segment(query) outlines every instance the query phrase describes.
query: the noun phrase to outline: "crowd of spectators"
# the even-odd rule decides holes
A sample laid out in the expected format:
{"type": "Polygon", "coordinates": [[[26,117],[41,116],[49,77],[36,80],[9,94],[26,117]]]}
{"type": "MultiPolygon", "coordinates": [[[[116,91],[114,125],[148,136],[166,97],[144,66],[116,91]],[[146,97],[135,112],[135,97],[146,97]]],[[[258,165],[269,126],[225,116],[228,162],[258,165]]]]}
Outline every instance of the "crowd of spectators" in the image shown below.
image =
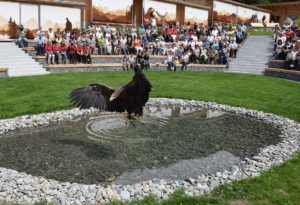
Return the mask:
{"type": "MultiPolygon", "coordinates": [[[[58,27],[57,31],[53,31],[50,27],[46,35],[41,27],[37,33],[38,37],[35,38],[35,46],[37,51],[37,55],[47,55],[47,64],[62,63],[81,64],[92,63],[91,59],[91,55],[119,55],[124,54],[122,61],[123,67],[130,70],[130,63],[136,63],[142,66],[142,68],[146,67],[151,68],[151,62],[149,54],[156,55],[166,55],[165,63],[169,64],[170,70],[177,70],[180,63],[186,71],[187,64],[216,62],[217,57],[220,57],[222,65],[224,61],[229,69],[229,57],[236,54],[238,47],[246,37],[246,27],[243,23],[238,27],[234,24],[227,23],[222,25],[221,23],[211,25],[207,28],[202,24],[196,23],[192,24],[188,22],[180,26],[178,21],[168,22],[160,32],[158,29],[154,18],[150,19],[145,16],[144,23],[146,24],[137,29],[135,25],[127,27],[123,25],[118,29],[113,25],[108,24],[104,26],[97,25],[87,30],[83,28],[80,34],[76,30],[70,31],[66,28],[63,32],[58,27]],[[168,49],[166,44],[172,42],[172,48],[168,49]],[[132,60],[134,54],[136,58],[132,60]]],[[[19,35],[25,34],[24,30],[20,30],[19,35]]],[[[19,41],[26,40],[21,35],[19,41]]]]}
{"type": "Polygon", "coordinates": [[[292,26],[288,21],[287,21],[285,25],[282,26],[282,28],[276,25],[274,36],[275,41],[274,43],[274,47],[273,60],[284,60],[283,67],[283,69],[292,69],[294,70],[295,63],[298,63],[300,66],[300,41],[299,43],[300,37],[299,39],[300,34],[299,27],[295,21],[294,21],[292,26]]]}

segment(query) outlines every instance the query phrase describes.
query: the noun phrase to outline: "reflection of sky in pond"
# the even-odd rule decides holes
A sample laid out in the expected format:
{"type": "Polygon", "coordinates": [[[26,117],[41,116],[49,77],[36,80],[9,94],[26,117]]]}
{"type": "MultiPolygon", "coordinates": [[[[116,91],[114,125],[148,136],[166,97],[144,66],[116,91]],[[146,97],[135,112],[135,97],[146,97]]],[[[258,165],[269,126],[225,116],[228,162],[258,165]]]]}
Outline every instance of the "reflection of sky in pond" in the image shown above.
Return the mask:
{"type": "Polygon", "coordinates": [[[104,113],[97,115],[86,117],[76,122],[68,122],[35,128],[20,130],[3,135],[0,139],[0,166],[25,172],[29,174],[43,176],[61,181],[66,181],[82,183],[94,183],[103,182],[112,176],[118,177],[125,173],[132,173],[136,170],[162,170],[162,167],[170,168],[178,173],[177,167],[183,162],[188,163],[191,159],[196,167],[199,158],[214,156],[215,160],[223,161],[222,156],[213,154],[222,152],[243,159],[256,153],[260,147],[268,146],[279,142],[278,132],[273,127],[251,119],[231,114],[185,108],[173,107],[166,108],[148,107],[144,115],[131,123],[125,124],[126,114],[104,113]]]}

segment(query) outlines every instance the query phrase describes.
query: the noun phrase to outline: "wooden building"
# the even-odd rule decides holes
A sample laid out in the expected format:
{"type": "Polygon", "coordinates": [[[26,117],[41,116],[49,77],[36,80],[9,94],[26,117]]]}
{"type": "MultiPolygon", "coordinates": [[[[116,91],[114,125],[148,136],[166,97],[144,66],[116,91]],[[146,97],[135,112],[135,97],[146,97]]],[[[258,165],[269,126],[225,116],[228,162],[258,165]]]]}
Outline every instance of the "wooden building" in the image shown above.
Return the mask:
{"type": "Polygon", "coordinates": [[[280,23],[280,25],[283,25],[284,21],[286,18],[290,18],[293,20],[300,19],[300,1],[295,1],[297,2],[291,2],[277,3],[259,4],[252,5],[254,6],[265,9],[272,10],[273,12],[274,17],[271,19],[275,22],[273,23],[280,23]]]}

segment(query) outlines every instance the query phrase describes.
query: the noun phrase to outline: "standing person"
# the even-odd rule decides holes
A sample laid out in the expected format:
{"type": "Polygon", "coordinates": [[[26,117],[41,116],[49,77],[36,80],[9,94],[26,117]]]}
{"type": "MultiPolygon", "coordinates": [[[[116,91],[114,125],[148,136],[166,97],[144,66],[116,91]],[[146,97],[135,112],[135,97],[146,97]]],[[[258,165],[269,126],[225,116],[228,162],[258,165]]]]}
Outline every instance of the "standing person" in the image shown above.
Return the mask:
{"type": "Polygon", "coordinates": [[[71,64],[75,64],[77,63],[76,58],[76,46],[75,41],[72,41],[68,48],[69,53],[70,61],[71,64]]]}
{"type": "Polygon", "coordinates": [[[136,52],[138,55],[139,51],[143,51],[143,48],[141,46],[141,41],[139,35],[138,37],[134,37],[134,46],[137,52],[136,52]]]}
{"type": "Polygon", "coordinates": [[[134,45],[131,38],[128,38],[126,45],[127,49],[129,54],[133,54],[134,52],[134,45]]]}
{"type": "Polygon", "coordinates": [[[142,71],[144,68],[144,59],[142,53],[142,51],[139,51],[139,52],[136,59],[136,64],[140,66],[142,71]]]}
{"type": "Polygon", "coordinates": [[[152,28],[155,27],[156,27],[156,20],[154,15],[153,15],[150,21],[152,28]]]}
{"type": "Polygon", "coordinates": [[[77,48],[76,49],[76,54],[80,65],[81,63],[82,65],[83,53],[83,49],[80,43],[79,43],[77,48]]]}
{"type": "Polygon", "coordinates": [[[178,71],[178,68],[180,63],[178,57],[179,56],[176,56],[174,62],[175,71],[178,71]]]}
{"type": "MultiPolygon", "coordinates": [[[[45,50],[44,47],[44,37],[43,39],[42,34],[38,34],[40,35],[35,39],[35,45],[38,51],[37,55],[44,55],[45,50]]],[[[52,47],[51,48],[52,50],[52,47]]]]}
{"type": "Polygon", "coordinates": [[[46,46],[45,44],[45,55],[46,55],[48,60],[47,61],[47,65],[49,65],[52,57],[52,64],[54,64],[54,55],[52,49],[51,41],[49,41],[48,41],[46,46]]]}
{"type": "Polygon", "coordinates": [[[184,51],[182,58],[183,70],[187,70],[187,66],[189,61],[189,54],[188,56],[187,51],[184,51]]]}
{"type": "Polygon", "coordinates": [[[61,48],[59,44],[57,43],[59,42],[55,42],[55,44],[52,48],[55,58],[56,59],[58,59],[58,64],[61,64],[61,48]]]}
{"type": "Polygon", "coordinates": [[[151,20],[149,20],[147,15],[145,15],[144,20],[144,26],[146,30],[148,29],[149,21],[151,20]]]}
{"type": "Polygon", "coordinates": [[[158,31],[156,26],[153,26],[151,32],[151,42],[153,42],[153,39],[157,39],[158,37],[158,31]]]}
{"type": "Polygon", "coordinates": [[[153,44],[153,55],[155,55],[155,52],[157,56],[158,54],[159,49],[160,51],[160,44],[158,40],[157,38],[153,44]]]}
{"type": "Polygon", "coordinates": [[[240,24],[239,29],[240,27],[243,34],[243,39],[246,39],[247,33],[246,32],[247,28],[244,24],[244,22],[241,22],[241,26],[240,24]]]}
{"type": "Polygon", "coordinates": [[[224,60],[225,60],[228,70],[229,68],[229,60],[230,48],[228,47],[228,43],[226,43],[223,48],[222,50],[221,59],[221,64],[223,64],[224,60]]]}
{"type": "Polygon", "coordinates": [[[28,29],[25,29],[25,31],[23,25],[21,25],[20,24],[19,29],[17,33],[19,37],[18,39],[19,47],[20,48],[24,47],[22,45],[22,40],[25,41],[25,47],[28,47],[28,39],[24,36],[26,36],[26,31],[28,31],[28,29]]]}
{"type": "Polygon", "coordinates": [[[216,64],[216,58],[218,53],[216,49],[215,49],[213,45],[211,45],[210,49],[208,51],[208,64],[212,63],[211,62],[211,58],[212,59],[214,60],[214,64],[216,64]]]}
{"type": "Polygon", "coordinates": [[[84,64],[87,64],[89,60],[90,65],[91,63],[92,65],[92,61],[90,55],[90,47],[85,44],[87,43],[84,43],[84,46],[82,48],[82,55],[84,64]]]}
{"type": "Polygon", "coordinates": [[[124,67],[127,67],[127,71],[129,71],[129,67],[130,63],[126,53],[124,53],[124,55],[122,59],[122,63],[124,71],[126,71],[126,68],[124,67]]]}
{"type": "Polygon", "coordinates": [[[124,54],[127,54],[128,53],[127,44],[127,40],[125,36],[126,35],[123,35],[120,40],[121,44],[121,48],[124,54]]]}
{"type": "Polygon", "coordinates": [[[68,46],[67,47],[65,43],[63,40],[61,47],[61,52],[62,60],[62,64],[66,62],[69,63],[68,59],[67,58],[67,51],[66,53],[68,46]]]}
{"type": "Polygon", "coordinates": [[[174,62],[173,53],[171,50],[170,52],[167,56],[167,60],[168,68],[169,66],[170,70],[174,70],[174,64],[173,60],[174,62]]]}
{"type": "Polygon", "coordinates": [[[151,68],[150,56],[149,55],[147,50],[144,56],[144,62],[146,66],[146,68],[147,66],[149,71],[151,68]]]}

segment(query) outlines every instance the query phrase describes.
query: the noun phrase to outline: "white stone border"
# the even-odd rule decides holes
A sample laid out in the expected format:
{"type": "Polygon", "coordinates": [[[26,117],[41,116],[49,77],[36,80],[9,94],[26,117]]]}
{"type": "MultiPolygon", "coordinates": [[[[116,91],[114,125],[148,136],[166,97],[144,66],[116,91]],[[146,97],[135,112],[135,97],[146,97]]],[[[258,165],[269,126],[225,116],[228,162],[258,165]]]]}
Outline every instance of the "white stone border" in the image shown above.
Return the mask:
{"type": "MultiPolygon", "coordinates": [[[[236,166],[232,166],[230,170],[226,170],[212,175],[208,174],[204,175],[200,173],[197,179],[190,178],[184,181],[179,180],[175,180],[168,182],[162,179],[155,179],[138,184],[132,185],[113,185],[105,188],[100,185],[87,185],[67,182],[61,183],[60,182],[42,177],[37,177],[13,170],[4,168],[0,168],[0,201],[6,201],[10,203],[26,203],[30,204],[41,201],[52,202],[58,202],[63,205],[68,204],[92,204],[104,202],[108,203],[113,200],[131,201],[135,199],[141,199],[146,196],[153,195],[161,199],[168,199],[171,193],[175,190],[181,187],[185,187],[187,195],[194,196],[198,196],[209,192],[222,184],[230,183],[234,180],[239,180],[244,178],[260,176],[260,170],[267,171],[273,165],[278,165],[291,158],[296,151],[299,150],[300,142],[299,138],[300,130],[300,124],[287,118],[264,112],[226,105],[201,101],[160,98],[152,98],[148,101],[147,106],[177,106],[196,107],[233,113],[258,120],[276,127],[281,131],[281,142],[276,145],[272,145],[262,149],[251,159],[246,158],[246,161],[240,161],[236,166]]],[[[75,109],[31,116],[28,115],[12,119],[4,120],[0,120],[0,135],[9,131],[26,127],[35,126],[68,120],[72,120],[77,117],[99,112],[92,108],[84,110],[75,109]]]]}

